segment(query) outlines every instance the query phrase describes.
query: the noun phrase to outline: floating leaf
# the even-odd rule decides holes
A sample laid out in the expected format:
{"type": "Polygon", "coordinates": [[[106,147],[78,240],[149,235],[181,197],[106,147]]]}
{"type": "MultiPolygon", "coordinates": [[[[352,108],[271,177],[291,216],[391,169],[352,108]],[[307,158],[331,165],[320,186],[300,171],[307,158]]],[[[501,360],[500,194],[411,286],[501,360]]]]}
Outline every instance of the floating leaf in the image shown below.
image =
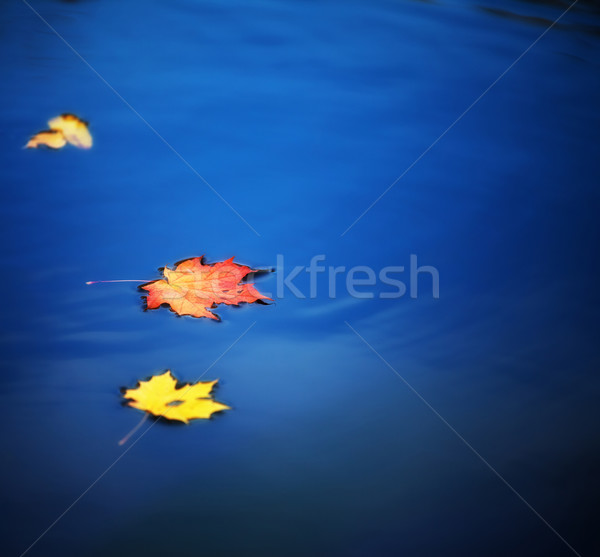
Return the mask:
{"type": "Polygon", "coordinates": [[[207,308],[213,308],[220,304],[237,305],[243,302],[250,303],[262,300],[272,300],[257,291],[253,285],[248,283],[240,284],[241,280],[250,273],[259,272],[233,262],[233,257],[225,261],[207,265],[203,261],[203,257],[196,257],[178,263],[173,271],[165,266],[163,271],[165,279],[153,281],[139,287],[149,292],[146,301],[147,309],[154,309],[163,304],[168,304],[174,312],[180,315],[188,315],[196,317],[207,317],[219,321],[219,317],[207,308]]]}
{"type": "Polygon", "coordinates": [[[89,149],[92,145],[92,137],[88,128],[88,123],[84,121],[72,114],[63,114],[52,119],[48,123],[50,129],[60,131],[68,142],[80,148],[89,149]]]}
{"type": "Polygon", "coordinates": [[[36,148],[40,146],[45,146],[54,149],[63,148],[67,141],[61,131],[53,130],[44,130],[31,137],[25,147],[28,148],[36,148]]]}
{"type": "Polygon", "coordinates": [[[177,388],[177,380],[172,376],[170,369],[162,374],[154,376],[147,381],[140,381],[136,388],[125,390],[123,397],[128,400],[129,406],[142,410],[154,415],[187,423],[193,419],[209,419],[213,413],[229,409],[229,407],[214,400],[210,394],[217,380],[192,384],[184,384],[177,388]]]}
{"type": "Polygon", "coordinates": [[[67,142],[79,148],[87,149],[91,148],[93,141],[86,122],[72,114],[63,114],[51,119],[48,123],[50,129],[39,132],[30,139],[26,145],[26,148],[36,148],[40,146],[46,146],[55,149],[63,148],[67,142]]]}

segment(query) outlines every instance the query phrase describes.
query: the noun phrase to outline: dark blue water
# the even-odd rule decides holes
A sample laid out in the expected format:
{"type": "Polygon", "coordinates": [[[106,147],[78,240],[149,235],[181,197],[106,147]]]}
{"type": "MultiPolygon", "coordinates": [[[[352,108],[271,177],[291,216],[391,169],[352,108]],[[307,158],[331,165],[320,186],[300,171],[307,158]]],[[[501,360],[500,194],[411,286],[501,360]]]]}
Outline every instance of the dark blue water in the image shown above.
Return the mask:
{"type": "MultiPolygon", "coordinates": [[[[20,556],[102,473],[107,472],[26,554],[33,556],[180,555],[335,556],[339,557],[565,555],[600,553],[596,521],[599,481],[598,277],[600,14],[595,3],[581,1],[342,238],[342,234],[569,5],[565,2],[378,1],[374,2],[121,2],[32,0],[31,6],[114,88],[122,100],[23,2],[15,0],[0,7],[0,54],[4,75],[0,107],[2,274],[2,554],[20,556]],[[222,323],[176,317],[165,309],[145,313],[134,283],[85,286],[86,280],[158,278],[157,268],[202,253],[212,262],[230,257],[257,268],[282,266],[257,284],[278,299],[274,305],[218,309],[222,323]],[[154,425],[137,443],[116,444],[140,420],[141,412],[121,406],[120,388],[168,368],[184,381],[194,381],[219,358],[204,379],[221,378],[217,398],[234,410],[187,426],[154,425]],[[440,297],[433,298],[430,277],[420,275],[418,297],[380,298],[390,288],[377,282],[374,300],[350,297],[340,276],[333,298],[321,273],[315,298],[276,297],[277,280],[320,253],[326,266],[409,266],[411,253],[440,272],[440,297]],[[20,149],[29,136],[62,111],[88,119],[95,143],[90,152],[67,147],[58,152],[20,149]],[[126,105],[123,98],[259,233],[254,232],[126,105]],[[433,407],[540,516],[536,515],[433,411],[433,407]],[[348,322],[432,407],[428,407],[344,322],[348,322]]],[[[308,297],[309,276],[303,272],[293,283],[308,297]]]]}

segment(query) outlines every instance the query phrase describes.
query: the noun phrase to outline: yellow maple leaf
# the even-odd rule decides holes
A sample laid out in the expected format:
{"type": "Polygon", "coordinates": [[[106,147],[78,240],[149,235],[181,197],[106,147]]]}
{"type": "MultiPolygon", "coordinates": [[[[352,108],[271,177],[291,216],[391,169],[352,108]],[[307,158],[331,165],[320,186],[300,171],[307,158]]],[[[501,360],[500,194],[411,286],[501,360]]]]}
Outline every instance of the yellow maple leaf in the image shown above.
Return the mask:
{"type": "Polygon", "coordinates": [[[187,423],[192,419],[207,419],[216,412],[231,408],[214,400],[210,394],[217,380],[192,384],[184,384],[177,389],[177,380],[172,376],[170,369],[162,374],[154,376],[147,381],[140,381],[138,387],[126,390],[123,395],[128,401],[128,405],[158,416],[187,423]]]}

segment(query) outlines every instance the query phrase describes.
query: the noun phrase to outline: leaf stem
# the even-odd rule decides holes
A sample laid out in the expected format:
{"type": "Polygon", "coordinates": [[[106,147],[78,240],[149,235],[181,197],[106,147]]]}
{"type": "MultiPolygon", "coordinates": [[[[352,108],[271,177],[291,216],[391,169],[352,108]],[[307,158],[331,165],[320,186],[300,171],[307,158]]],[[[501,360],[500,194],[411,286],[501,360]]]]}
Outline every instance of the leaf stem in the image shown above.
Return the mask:
{"type": "Polygon", "coordinates": [[[148,413],[144,413],[144,415],[140,421],[126,436],[121,439],[118,443],[121,446],[127,442],[130,438],[145,422],[148,418],[149,414],[148,413]]]}
{"type": "Polygon", "coordinates": [[[88,281],[84,284],[88,285],[102,283],[110,283],[131,282],[139,282],[137,283],[151,282],[151,280],[133,279],[122,279],[118,280],[106,280],[92,281],[88,281]]]}

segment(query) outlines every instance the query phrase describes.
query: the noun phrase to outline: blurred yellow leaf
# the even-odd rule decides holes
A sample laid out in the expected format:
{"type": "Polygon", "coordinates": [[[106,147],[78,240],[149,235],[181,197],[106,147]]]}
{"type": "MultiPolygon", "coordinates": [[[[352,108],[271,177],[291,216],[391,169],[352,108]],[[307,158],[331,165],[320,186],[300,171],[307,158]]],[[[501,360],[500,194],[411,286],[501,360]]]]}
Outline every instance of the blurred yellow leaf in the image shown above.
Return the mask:
{"type": "Polygon", "coordinates": [[[29,140],[25,147],[28,148],[36,148],[41,145],[54,149],[62,148],[67,142],[64,136],[60,131],[54,130],[46,130],[38,133],[29,140]]]}
{"type": "Polygon", "coordinates": [[[56,149],[64,147],[67,142],[79,148],[87,149],[91,148],[93,141],[86,122],[72,114],[63,114],[51,119],[48,123],[50,129],[39,132],[30,139],[26,145],[26,148],[36,148],[40,146],[44,146],[56,149]]]}
{"type": "Polygon", "coordinates": [[[72,114],[63,114],[52,119],[48,123],[50,129],[60,131],[64,136],[67,141],[77,147],[87,149],[91,147],[93,142],[92,137],[89,131],[87,122],[84,121],[72,114]]]}
{"type": "Polygon", "coordinates": [[[177,389],[177,381],[168,369],[164,374],[153,376],[147,381],[140,381],[136,388],[126,390],[123,395],[128,401],[128,405],[158,416],[187,423],[192,419],[208,419],[213,413],[228,409],[230,407],[213,400],[210,394],[217,380],[192,384],[184,384],[177,389]]]}

